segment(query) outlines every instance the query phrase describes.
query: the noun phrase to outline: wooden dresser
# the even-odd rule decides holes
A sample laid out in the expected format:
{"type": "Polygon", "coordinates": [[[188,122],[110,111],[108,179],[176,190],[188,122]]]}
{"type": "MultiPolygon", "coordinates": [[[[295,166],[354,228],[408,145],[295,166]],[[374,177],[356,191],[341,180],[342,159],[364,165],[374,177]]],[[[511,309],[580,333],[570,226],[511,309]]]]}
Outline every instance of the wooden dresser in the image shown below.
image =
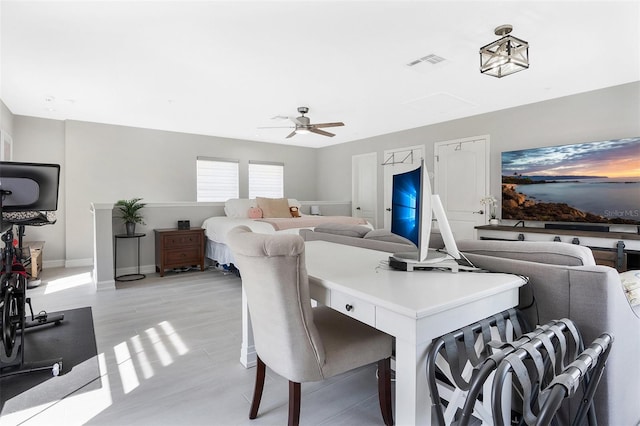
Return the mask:
{"type": "Polygon", "coordinates": [[[161,277],[164,276],[164,271],[168,269],[199,265],[202,272],[205,268],[204,251],[204,229],[200,228],[180,229],[173,229],[155,229],[155,253],[156,271],[159,272],[161,277]]]}

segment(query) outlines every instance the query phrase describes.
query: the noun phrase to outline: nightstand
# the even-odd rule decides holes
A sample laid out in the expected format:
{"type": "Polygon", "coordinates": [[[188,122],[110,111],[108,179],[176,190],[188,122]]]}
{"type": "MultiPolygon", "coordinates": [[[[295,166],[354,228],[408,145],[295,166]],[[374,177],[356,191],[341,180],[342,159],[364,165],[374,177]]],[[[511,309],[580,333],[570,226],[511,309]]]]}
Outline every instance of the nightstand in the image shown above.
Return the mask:
{"type": "Polygon", "coordinates": [[[205,267],[204,254],[204,229],[200,228],[182,229],[175,229],[155,229],[155,254],[156,270],[162,278],[166,269],[199,265],[203,272],[205,267]]]}

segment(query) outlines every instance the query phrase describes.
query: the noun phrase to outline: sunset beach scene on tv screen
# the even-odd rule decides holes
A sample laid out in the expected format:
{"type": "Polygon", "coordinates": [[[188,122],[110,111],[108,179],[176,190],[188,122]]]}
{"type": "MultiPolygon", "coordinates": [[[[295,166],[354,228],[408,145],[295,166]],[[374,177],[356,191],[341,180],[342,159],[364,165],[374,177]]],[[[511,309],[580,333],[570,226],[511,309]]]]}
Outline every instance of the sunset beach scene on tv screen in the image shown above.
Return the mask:
{"type": "Polygon", "coordinates": [[[640,224],[640,137],[629,138],[502,152],[502,219],[546,221],[628,224],[640,224]]]}

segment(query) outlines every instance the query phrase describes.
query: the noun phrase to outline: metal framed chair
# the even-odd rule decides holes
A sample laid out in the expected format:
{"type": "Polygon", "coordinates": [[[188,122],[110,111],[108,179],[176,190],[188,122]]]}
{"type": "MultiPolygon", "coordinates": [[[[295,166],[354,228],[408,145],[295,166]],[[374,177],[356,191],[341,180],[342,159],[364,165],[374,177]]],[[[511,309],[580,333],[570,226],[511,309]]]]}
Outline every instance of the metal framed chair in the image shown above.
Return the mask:
{"type": "Polygon", "coordinates": [[[486,378],[477,375],[482,372],[481,368],[491,359],[495,360],[494,351],[503,352],[499,348],[518,344],[518,339],[525,338],[522,333],[529,328],[516,309],[510,309],[440,337],[433,342],[427,357],[426,375],[432,402],[432,423],[440,425],[451,424],[458,420],[462,425],[474,417],[487,421],[492,418],[490,403],[477,400],[482,390],[486,378]],[[466,410],[461,412],[462,407],[466,410]]]}
{"type": "MultiPolygon", "coordinates": [[[[558,378],[568,371],[573,374],[575,365],[582,367],[586,364],[577,361],[581,356],[594,355],[593,349],[583,352],[583,343],[579,332],[571,320],[562,319],[507,356],[499,365],[495,373],[491,398],[495,425],[500,426],[511,422],[511,418],[505,419],[503,407],[505,390],[514,395],[514,410],[519,412],[524,423],[528,425],[537,425],[540,421],[540,413],[549,393],[547,388],[557,382],[558,378]],[[569,345],[572,339],[574,345],[569,345]]],[[[587,405],[577,417],[568,406],[562,414],[562,424],[571,424],[580,425],[585,424],[585,417],[588,413],[588,424],[596,425],[595,411],[591,403],[595,387],[591,391],[587,405]],[[569,419],[574,418],[573,422],[569,419]]],[[[602,351],[609,345],[610,335],[600,340],[602,351]]],[[[560,405],[554,407],[553,414],[555,415],[560,405]]],[[[549,424],[549,420],[542,419],[543,424],[549,424]]]]}
{"type": "MultiPolygon", "coordinates": [[[[580,403],[572,423],[573,426],[584,425],[587,413],[595,410],[592,403],[595,392],[601,380],[614,338],[609,334],[603,333],[569,365],[561,374],[557,376],[545,390],[543,397],[544,401],[541,406],[536,425],[541,426],[549,425],[565,400],[574,396],[580,387],[584,384],[584,393],[580,398],[580,403]]],[[[595,413],[589,419],[591,425],[595,425],[595,413]]]]}

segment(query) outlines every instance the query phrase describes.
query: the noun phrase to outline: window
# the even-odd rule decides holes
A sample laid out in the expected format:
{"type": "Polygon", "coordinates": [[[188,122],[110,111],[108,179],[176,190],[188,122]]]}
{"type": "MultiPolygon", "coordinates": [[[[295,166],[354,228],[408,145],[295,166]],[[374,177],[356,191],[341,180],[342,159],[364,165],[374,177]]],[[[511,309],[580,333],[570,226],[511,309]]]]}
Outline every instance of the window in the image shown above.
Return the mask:
{"type": "Polygon", "coordinates": [[[239,165],[237,160],[231,160],[202,157],[197,157],[197,201],[201,202],[212,201],[225,201],[231,198],[239,198],[239,165]]]}
{"type": "Polygon", "coordinates": [[[249,198],[261,197],[278,198],[284,197],[284,181],[283,177],[284,173],[284,163],[271,163],[267,162],[249,161],[249,198]]]}

